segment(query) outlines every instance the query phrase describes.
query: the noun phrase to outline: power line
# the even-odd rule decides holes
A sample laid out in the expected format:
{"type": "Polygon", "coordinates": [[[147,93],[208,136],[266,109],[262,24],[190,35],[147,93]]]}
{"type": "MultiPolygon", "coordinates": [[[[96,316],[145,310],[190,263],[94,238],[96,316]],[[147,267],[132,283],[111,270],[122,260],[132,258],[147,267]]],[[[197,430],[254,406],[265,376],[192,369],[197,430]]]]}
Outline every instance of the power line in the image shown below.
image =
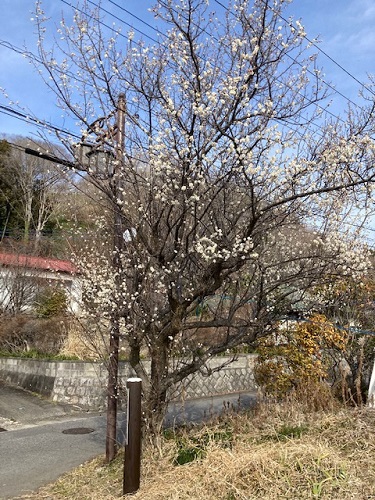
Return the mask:
{"type": "MultiPolygon", "coordinates": [[[[365,89],[375,96],[375,92],[369,87],[362,82],[341,64],[338,62],[318,45],[317,45],[316,41],[312,40],[305,34],[303,34],[304,39],[310,44],[312,45],[321,53],[344,72],[351,78],[358,83],[361,87],[365,89]]],[[[293,24],[290,19],[286,19],[280,12],[272,8],[265,0],[261,0],[266,7],[272,11],[290,27],[296,30],[297,29],[293,24]]],[[[359,105],[355,103],[336,89],[322,79],[320,80],[323,82],[344,98],[355,105],[357,106],[359,105]]],[[[228,12],[230,12],[228,7],[219,0],[213,0],[228,12]]]]}
{"type": "MultiPolygon", "coordinates": [[[[127,9],[126,9],[112,0],[107,0],[112,4],[142,23],[154,31],[159,35],[165,37],[164,33],[161,33],[153,26],[140,18],[127,9]]],[[[314,73],[309,70],[306,71],[310,74],[316,78],[316,77],[329,88],[355,106],[360,108],[360,106],[323,79],[314,73]]],[[[95,4],[92,0],[88,0],[90,4],[94,5],[115,18],[120,21],[126,23],[115,15],[102,7],[95,4]]],[[[288,54],[287,54],[290,59],[298,65],[303,66],[288,54]]],[[[219,41],[216,37],[209,33],[205,30],[202,31],[206,32],[209,36],[212,36],[214,40],[219,41]]],[[[228,11],[229,11],[222,3],[217,0],[215,0],[216,2],[228,11]]],[[[143,32],[139,31],[138,29],[134,28],[134,29],[142,34],[143,32]]],[[[171,8],[176,14],[178,12],[171,7],[171,8]]],[[[158,43],[160,43],[152,38],[150,39],[158,43]]],[[[197,26],[197,24],[192,21],[193,25],[197,26]]],[[[60,0],[64,2],[66,0],[60,0]]]]}
{"type": "MultiPolygon", "coordinates": [[[[34,118],[30,115],[27,115],[11,108],[10,107],[0,106],[0,112],[7,115],[30,124],[30,120],[36,123],[41,127],[48,126],[48,124],[42,120],[34,118]]],[[[26,52],[6,41],[0,41],[0,45],[2,45],[8,49],[20,54],[24,55],[40,64],[44,63],[31,52],[26,52]]],[[[80,79],[73,73],[61,70],[58,68],[53,68],[58,72],[69,76],[76,81],[82,83],[86,83],[94,89],[94,84],[85,82],[84,80],[80,79]]],[[[284,120],[284,122],[290,130],[301,135],[302,135],[299,131],[300,124],[284,120]],[[297,129],[292,128],[291,125],[297,126],[297,129]]],[[[55,131],[59,131],[66,134],[77,137],[74,133],[65,131],[55,126],[51,125],[51,126],[55,131]]],[[[138,103],[138,109],[148,114],[148,110],[143,109],[138,103]]],[[[146,122],[139,117],[138,119],[147,125],[146,122]]],[[[130,92],[136,92],[132,89],[126,89],[130,92]]]]}
{"type": "MultiPolygon", "coordinates": [[[[75,168],[76,167],[75,163],[67,160],[56,157],[52,155],[35,150],[31,148],[26,148],[10,141],[6,142],[11,145],[11,146],[25,153],[56,164],[65,166],[66,167],[83,180],[87,180],[83,173],[75,168]]],[[[105,205],[88,193],[82,189],[70,178],[68,178],[68,182],[79,192],[95,203],[96,205],[101,207],[106,210],[108,210],[112,213],[120,214],[121,212],[115,208],[112,204],[110,206],[105,205]]]]}
{"type": "Polygon", "coordinates": [[[39,59],[38,59],[36,55],[29,51],[19,48],[12,44],[8,41],[4,40],[0,40],[0,45],[4,46],[4,47],[30,59],[33,59],[40,63],[42,63],[43,62],[39,59]]]}
{"type": "MultiPolygon", "coordinates": [[[[98,9],[99,9],[112,16],[119,21],[129,26],[133,29],[154,42],[159,43],[158,41],[131,25],[101,6],[90,0],[87,1],[98,9]]],[[[160,36],[165,37],[166,35],[157,30],[154,26],[144,21],[127,9],[126,9],[112,0],[109,0],[109,2],[120,9],[144,24],[149,28],[156,32],[160,36]]],[[[30,52],[25,52],[6,41],[0,41],[0,44],[20,54],[25,55],[40,64],[42,61],[30,52]]],[[[316,102],[312,101],[305,96],[301,94],[306,101],[315,106],[322,111],[330,115],[336,120],[344,121],[325,107],[324,108],[316,102]]],[[[320,81],[330,88],[339,95],[355,106],[362,110],[364,110],[359,105],[340,92],[324,80],[318,77],[320,81]]],[[[65,4],[72,8],[74,8],[84,14],[87,15],[83,10],[78,8],[66,0],[60,0],[65,4]]],[[[215,0],[215,2],[229,12],[229,10],[223,3],[218,0],[215,0]]],[[[70,76],[77,81],[83,81],[76,77],[78,76],[71,73],[70,72],[70,76]]],[[[293,62],[301,66],[301,63],[287,54],[293,62]]],[[[99,20],[97,21],[108,29],[114,29],[99,20]]],[[[290,27],[291,23],[280,14],[280,18],[283,19],[290,27]]],[[[315,73],[314,73],[309,70],[309,73],[316,77],[315,73]]],[[[126,38],[124,34],[119,33],[120,36],[126,38]]],[[[277,12],[270,7],[269,7],[273,12],[277,12]]],[[[285,86],[286,86],[285,82],[280,82],[285,86]]],[[[298,132],[298,130],[292,129],[293,131],[298,132]]],[[[318,125],[313,124],[315,128],[318,125]]],[[[61,69],[59,73],[63,73],[61,69]]],[[[306,37],[308,41],[312,42],[306,37]]]]}
{"type": "Polygon", "coordinates": [[[38,126],[38,127],[51,129],[62,134],[77,138],[82,138],[80,136],[60,127],[58,127],[49,122],[35,117],[14,109],[9,106],[0,105],[0,112],[16,118],[27,123],[32,122],[38,126]]]}
{"type": "MultiPolygon", "coordinates": [[[[344,98],[347,102],[353,105],[363,111],[365,111],[359,104],[355,102],[337,89],[337,88],[312,71],[310,69],[306,68],[307,73],[316,78],[327,87],[337,94],[344,98]]],[[[291,23],[280,14],[262,0],[261,0],[267,7],[290,26],[291,26],[295,29],[291,23]]],[[[213,0],[230,14],[234,15],[228,8],[227,6],[223,4],[220,0],[213,0]]],[[[303,68],[302,62],[301,63],[291,56],[290,54],[286,53],[286,56],[296,64],[303,68]]],[[[306,40],[317,48],[319,48],[315,43],[304,36],[306,40]]],[[[329,111],[325,110],[329,114],[334,117],[342,121],[341,119],[329,111]]],[[[363,84],[357,80],[363,87],[363,84]]]]}
{"type": "MultiPolygon", "coordinates": [[[[28,59],[40,65],[44,64],[42,60],[35,54],[30,51],[25,50],[18,47],[8,41],[4,40],[0,40],[0,45],[28,59]]],[[[57,65],[53,70],[59,73],[66,75],[72,78],[79,83],[87,83],[81,79],[75,74],[69,71],[60,69],[57,65]]]]}
{"type": "MultiPolygon", "coordinates": [[[[135,28],[129,23],[121,19],[114,14],[110,12],[103,7],[97,4],[91,0],[87,0],[87,2],[97,8],[110,15],[119,21],[133,30],[135,30],[155,43],[159,43],[159,42],[140,30],[135,28]]],[[[77,11],[87,16],[87,12],[75,5],[71,3],[66,0],[59,0],[63,3],[67,5],[77,11]]],[[[102,21],[98,20],[101,25],[110,30],[113,31],[113,28],[102,21]]],[[[128,41],[128,37],[120,32],[117,34],[128,41]]],[[[91,15],[87,17],[92,17],[91,15]]]]}
{"type": "MultiPolygon", "coordinates": [[[[0,45],[31,60],[38,64],[43,65],[43,61],[30,51],[26,51],[12,44],[8,41],[0,40],[0,45]]],[[[54,66],[54,71],[63,75],[67,75],[69,77],[77,83],[84,84],[94,89],[95,85],[82,79],[78,75],[66,70],[66,69],[62,70],[59,66],[54,66]]],[[[28,122],[30,121],[30,117],[26,120],[20,117],[17,119],[28,122]]],[[[138,109],[147,113],[148,111],[144,109],[138,105],[138,109]]],[[[131,93],[135,92],[133,89],[129,88],[126,90],[131,93]]],[[[7,113],[3,109],[3,114],[7,114],[16,118],[16,117],[11,114],[7,113]]],[[[17,111],[15,109],[12,113],[16,115],[17,111]]],[[[141,121],[144,121],[140,118],[137,118],[141,121]]]]}
{"type": "Polygon", "coordinates": [[[161,34],[155,28],[155,27],[145,21],[130,11],[126,9],[122,6],[112,0],[107,0],[116,7],[120,9],[134,18],[149,28],[153,30],[157,31],[158,34],[161,34]]]}
{"type": "MultiPolygon", "coordinates": [[[[327,82],[321,77],[307,68],[307,72],[312,76],[320,81],[334,92],[344,98],[349,103],[363,111],[366,111],[360,105],[336,89],[334,86],[327,82]]],[[[127,9],[114,2],[113,0],[107,0],[112,4],[144,24],[162,37],[166,38],[166,35],[148,23],[144,21],[127,9]]],[[[331,116],[335,119],[344,123],[346,122],[343,119],[332,112],[325,107],[320,106],[317,102],[312,101],[299,92],[300,95],[309,103],[331,116]]],[[[130,25],[117,16],[91,0],[88,0],[89,3],[127,25],[130,25]]],[[[159,45],[160,42],[154,39],[137,28],[132,27],[134,30],[146,36],[159,45]]],[[[289,54],[286,54],[291,61],[303,68],[303,65],[289,54]]],[[[226,11],[230,13],[229,9],[218,0],[214,1],[223,7],[226,11]]],[[[202,30],[215,40],[219,42],[219,39],[205,30],[202,30]]],[[[290,22],[284,18],[283,19],[290,27],[290,22]]],[[[278,81],[282,84],[287,87],[286,83],[276,79],[278,81]]],[[[172,7],[170,8],[176,13],[178,12],[172,7]]],[[[198,26],[193,20],[192,25],[198,26]]],[[[64,3],[67,3],[66,0],[60,0],[64,3]]],[[[269,8],[276,13],[271,7],[269,8]]],[[[80,12],[84,13],[81,9],[80,12]]],[[[104,26],[108,27],[105,23],[104,26]]],[[[98,23],[101,23],[100,19],[98,23]]]]}
{"type": "MultiPolygon", "coordinates": [[[[360,85],[360,86],[368,91],[375,96],[375,92],[369,87],[362,82],[350,72],[342,65],[339,63],[331,56],[325,51],[318,46],[314,40],[309,39],[305,33],[304,38],[320,52],[350,77],[360,85]]],[[[286,19],[279,13],[278,14],[279,17],[290,26],[296,29],[290,21],[286,19]]],[[[276,13],[272,7],[269,8],[276,13]]],[[[213,0],[218,3],[219,3],[219,0],[213,0]]],[[[265,4],[265,0],[261,0],[264,4],[265,4]]]]}
{"type": "MultiPolygon", "coordinates": [[[[98,9],[99,9],[112,16],[119,21],[129,26],[136,31],[158,44],[159,42],[145,33],[136,28],[101,6],[90,0],[87,1],[98,9]]],[[[144,24],[164,38],[166,35],[157,30],[154,26],[144,21],[127,9],[121,6],[112,0],[108,0],[112,4],[144,24]]],[[[6,41],[1,41],[0,44],[8,48],[9,49],[26,56],[34,60],[39,64],[43,62],[30,52],[25,52],[6,41]]],[[[336,120],[344,122],[341,118],[333,113],[325,107],[323,107],[316,102],[312,101],[302,94],[300,95],[309,103],[331,116],[336,120]]],[[[363,110],[358,104],[351,100],[332,86],[320,78],[320,81],[330,88],[349,102],[360,109],[363,110]]],[[[82,9],[78,8],[66,0],[60,0],[65,4],[86,15],[88,15],[82,9]]],[[[83,83],[78,77],[70,72],[69,74],[61,70],[57,70],[61,73],[64,73],[71,77],[77,81],[83,83]]],[[[300,62],[288,55],[293,62],[301,66],[303,65],[300,62]]],[[[111,27],[99,20],[98,21],[100,24],[113,31],[111,27]]],[[[219,1],[215,0],[221,6],[228,11],[227,7],[219,1]]],[[[127,40],[127,37],[121,33],[118,34],[127,40]]],[[[309,70],[309,73],[316,77],[315,73],[314,73],[309,70]]],[[[291,24],[284,18],[282,19],[289,24],[291,24]]],[[[293,131],[298,133],[298,130],[292,129],[293,131]]],[[[285,82],[279,82],[286,86],[285,82]]],[[[313,123],[314,127],[318,127],[318,126],[313,123]]],[[[206,33],[212,36],[212,35],[207,32],[206,33]]],[[[214,36],[213,38],[217,40],[214,36]]]]}
{"type": "MultiPolygon", "coordinates": [[[[322,111],[330,115],[336,120],[344,121],[340,117],[336,115],[326,108],[324,108],[316,102],[313,101],[305,96],[301,94],[304,100],[313,105],[322,111]]],[[[284,125],[288,127],[292,131],[295,133],[301,134],[299,130],[299,124],[292,124],[297,128],[292,128],[288,122],[284,119],[284,125]]],[[[125,9],[114,2],[110,0],[110,2],[138,20],[140,19],[129,11],[130,10],[125,9]]],[[[2,42],[3,45],[12,50],[19,52],[19,50],[7,42],[2,42]]],[[[145,24],[149,27],[155,31],[155,32],[164,37],[166,36],[158,31],[158,30],[146,22],[145,24]]],[[[125,22],[107,10],[104,11],[110,15],[113,15],[118,21],[125,22]]],[[[102,7],[96,4],[92,0],[88,0],[90,4],[94,5],[98,8],[102,9],[102,7]]],[[[114,29],[99,20],[98,22],[109,29],[114,29]]],[[[73,7],[73,5],[65,0],[61,0],[62,2],[71,7],[73,7]]],[[[32,56],[38,63],[42,62],[36,56],[32,55],[32,56]]],[[[53,129],[61,131],[67,133],[67,132],[52,126],[53,129]]],[[[291,58],[295,63],[300,64],[295,58],[291,58]]],[[[137,28],[131,27],[142,34],[145,34],[137,29],[137,28]]],[[[217,0],[214,0],[225,8],[227,8],[217,0]]],[[[156,43],[160,43],[154,39],[150,37],[148,37],[156,43]]],[[[73,78],[78,80],[76,75],[71,75],[73,78]]],[[[82,13],[87,14],[79,8],[78,10],[82,13]]],[[[287,86],[285,82],[279,82],[286,86],[287,86]]],[[[306,129],[310,129],[310,126],[306,125],[306,129]]],[[[342,93],[341,95],[346,99],[348,99],[342,93]]],[[[315,127],[319,126],[315,124],[311,124],[315,127]]],[[[359,107],[359,106],[351,101],[350,102],[359,107]]],[[[26,55],[30,56],[31,52],[26,55]]],[[[322,80],[325,85],[327,83],[322,80]]],[[[74,135],[69,132],[68,133],[70,135],[74,135]]],[[[121,36],[126,37],[120,33],[121,36]]],[[[146,109],[142,111],[147,112],[146,109]]],[[[133,89],[127,89],[130,91],[133,89]]],[[[332,87],[333,91],[335,89],[332,87]]],[[[140,106],[139,109],[142,110],[140,106]]]]}
{"type": "MultiPolygon", "coordinates": [[[[336,120],[345,123],[341,118],[333,113],[325,107],[324,107],[308,98],[300,92],[298,92],[305,101],[314,106],[321,112],[326,113],[331,116],[336,120]]],[[[91,0],[87,1],[99,10],[102,10],[111,16],[129,26],[129,24],[102,7],[91,0]]],[[[92,19],[94,17],[89,15],[81,9],[76,7],[65,0],[60,0],[65,4],[71,7],[92,19]]],[[[136,16],[130,11],[111,1],[111,3],[136,19],[139,20],[138,16],[136,16]]],[[[282,120],[290,130],[302,136],[302,135],[299,129],[301,125],[297,124],[297,129],[292,128],[287,122],[286,120],[282,120]]],[[[145,36],[146,36],[160,46],[160,42],[145,34],[137,28],[131,26],[133,30],[145,36]]],[[[166,38],[165,34],[161,32],[151,25],[142,21],[145,24],[158,34],[160,37],[166,38]]],[[[99,24],[109,29],[114,30],[100,19],[95,19],[99,24]]],[[[285,82],[281,81],[276,78],[282,85],[292,90],[285,82]]],[[[219,41],[216,37],[204,30],[203,31],[205,32],[215,40],[219,41]]],[[[318,125],[313,124],[315,128],[314,133],[317,133],[318,125]]],[[[141,108],[138,108],[147,113],[149,112],[141,108]]],[[[122,33],[118,34],[127,39],[122,33]]],[[[134,40],[131,42],[141,45],[134,40]]],[[[302,65],[295,60],[293,61],[300,65],[302,65]]],[[[323,139],[324,135],[320,134],[323,139]]],[[[177,11],[171,7],[176,13],[177,11]]],[[[305,126],[308,130],[309,127],[305,126]]],[[[192,23],[196,25],[193,21],[192,23]]]]}

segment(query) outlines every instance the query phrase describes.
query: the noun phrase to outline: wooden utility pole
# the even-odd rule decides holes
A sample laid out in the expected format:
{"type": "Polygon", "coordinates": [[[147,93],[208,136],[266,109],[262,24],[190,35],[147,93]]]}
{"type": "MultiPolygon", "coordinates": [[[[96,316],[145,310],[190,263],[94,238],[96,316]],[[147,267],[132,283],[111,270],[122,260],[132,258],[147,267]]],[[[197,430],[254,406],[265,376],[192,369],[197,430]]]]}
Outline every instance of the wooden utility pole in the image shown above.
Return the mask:
{"type": "MultiPolygon", "coordinates": [[[[116,275],[116,287],[119,291],[123,279],[121,255],[124,245],[124,230],[120,205],[122,195],[121,186],[121,170],[124,164],[125,142],[125,121],[126,103],[124,94],[120,94],[118,99],[116,123],[115,154],[110,184],[114,216],[112,268],[116,275]]],[[[115,458],[117,450],[117,416],[119,389],[118,382],[119,347],[120,331],[120,318],[118,296],[114,300],[114,307],[110,320],[110,335],[108,365],[107,400],[106,462],[111,462],[115,458]]],[[[25,148],[25,153],[54,162],[72,169],[76,169],[76,163],[61,159],[51,155],[27,148],[25,148]]],[[[89,146],[90,151],[94,150],[91,145],[81,143],[79,161],[83,168],[89,168],[91,155],[83,155],[83,146],[89,146]]]]}
{"type": "MultiPolygon", "coordinates": [[[[111,193],[113,198],[114,216],[113,251],[112,264],[113,270],[116,274],[116,288],[118,291],[121,285],[120,281],[123,279],[121,255],[124,244],[122,217],[120,206],[118,202],[121,198],[120,181],[120,173],[124,163],[125,141],[125,114],[126,106],[124,94],[120,94],[118,98],[116,128],[117,128],[115,149],[115,159],[113,167],[113,175],[111,181],[111,193]]],[[[117,417],[119,390],[118,383],[119,348],[120,330],[120,317],[118,299],[116,296],[113,310],[111,314],[110,327],[110,335],[108,369],[107,402],[107,421],[106,444],[106,461],[109,462],[115,458],[117,450],[117,417]]]]}

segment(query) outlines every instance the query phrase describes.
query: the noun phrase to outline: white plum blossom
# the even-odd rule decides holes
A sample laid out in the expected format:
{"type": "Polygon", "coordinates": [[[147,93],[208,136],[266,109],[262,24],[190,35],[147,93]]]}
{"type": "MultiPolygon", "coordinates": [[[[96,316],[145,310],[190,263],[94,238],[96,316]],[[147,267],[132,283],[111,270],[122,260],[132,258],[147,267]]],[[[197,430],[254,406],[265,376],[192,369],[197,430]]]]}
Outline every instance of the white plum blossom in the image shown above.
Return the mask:
{"type": "MultiPolygon", "coordinates": [[[[70,26],[66,20],[58,28],[57,46],[51,49],[44,43],[44,29],[50,25],[42,13],[35,20],[39,36],[39,54],[46,85],[56,93],[64,114],[73,117],[86,141],[102,147],[115,157],[106,172],[78,164],[76,168],[101,195],[99,204],[103,213],[93,214],[92,225],[81,238],[89,241],[77,250],[76,261],[80,268],[87,317],[101,330],[119,316],[116,333],[127,346],[134,370],[144,380],[147,405],[159,415],[171,390],[198,370],[204,370],[210,357],[254,342],[259,333],[271,332],[279,314],[292,309],[296,301],[307,295],[309,287],[344,276],[364,275],[369,267],[368,251],[361,238],[361,216],[368,216],[373,205],[375,145],[374,140],[375,119],[371,103],[365,103],[359,112],[350,109],[345,119],[334,120],[326,112],[327,87],[316,69],[316,59],[300,22],[283,17],[288,1],[234,0],[226,17],[212,12],[210,3],[198,0],[162,1],[152,10],[166,29],[155,44],[141,39],[134,28],[124,39],[119,28],[105,34],[98,9],[77,11],[70,26]],[[124,139],[119,139],[120,94],[125,94],[124,139]],[[143,355],[151,357],[152,375],[144,369],[143,355]],[[100,127],[91,126],[99,118],[100,127]],[[130,239],[122,237],[134,230],[130,239]]],[[[68,138],[62,141],[72,151],[68,138]]]]}

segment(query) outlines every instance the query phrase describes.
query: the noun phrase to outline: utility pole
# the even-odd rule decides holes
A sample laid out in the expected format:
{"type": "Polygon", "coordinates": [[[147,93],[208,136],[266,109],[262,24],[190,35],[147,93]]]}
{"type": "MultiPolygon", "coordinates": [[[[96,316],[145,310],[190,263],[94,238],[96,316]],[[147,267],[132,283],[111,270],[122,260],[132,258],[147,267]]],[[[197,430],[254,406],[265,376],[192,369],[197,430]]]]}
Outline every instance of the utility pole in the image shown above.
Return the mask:
{"type": "MultiPolygon", "coordinates": [[[[113,253],[112,262],[113,270],[116,274],[116,289],[119,290],[121,285],[120,281],[123,279],[121,255],[124,244],[122,217],[118,202],[121,199],[122,193],[120,189],[120,173],[124,163],[125,141],[125,116],[126,106],[124,94],[120,94],[117,107],[115,157],[111,182],[111,194],[113,198],[114,216],[113,253]]],[[[110,335],[108,369],[107,402],[107,421],[106,444],[106,461],[109,462],[115,458],[117,450],[117,416],[119,391],[118,382],[119,348],[120,330],[120,318],[118,296],[115,299],[114,308],[111,314],[110,325],[110,335]]]]}
{"type": "MultiPolygon", "coordinates": [[[[121,182],[121,170],[124,164],[125,142],[125,118],[126,106],[125,95],[121,93],[118,99],[115,129],[116,133],[115,140],[115,155],[113,163],[113,174],[110,178],[110,188],[114,214],[112,267],[116,275],[116,289],[120,290],[123,277],[121,255],[124,245],[124,230],[120,205],[118,201],[122,199],[121,182]]],[[[114,307],[110,319],[110,335],[108,365],[107,398],[107,419],[106,442],[106,461],[110,462],[115,458],[117,450],[117,416],[119,389],[118,382],[119,347],[120,329],[119,296],[114,297],[114,307]]],[[[91,159],[102,154],[104,158],[109,159],[105,151],[96,150],[91,144],[80,143],[79,148],[79,162],[84,169],[89,168],[91,159]],[[84,147],[88,148],[89,153],[84,153],[84,147]]],[[[75,163],[38,151],[25,147],[25,153],[54,162],[72,169],[77,168],[75,163]]]]}

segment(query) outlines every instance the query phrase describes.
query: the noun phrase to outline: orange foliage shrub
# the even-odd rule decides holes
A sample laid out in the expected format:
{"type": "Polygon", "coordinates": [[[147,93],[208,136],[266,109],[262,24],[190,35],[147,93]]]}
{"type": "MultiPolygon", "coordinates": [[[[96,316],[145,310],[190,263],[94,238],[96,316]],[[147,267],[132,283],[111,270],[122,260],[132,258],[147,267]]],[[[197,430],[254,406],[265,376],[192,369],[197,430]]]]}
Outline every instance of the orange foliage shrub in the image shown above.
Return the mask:
{"type": "Polygon", "coordinates": [[[322,381],[326,379],[329,366],[329,349],[344,350],[347,342],[347,332],[337,329],[324,315],[316,314],[305,321],[295,322],[290,325],[280,324],[277,334],[260,340],[255,370],[256,381],[265,393],[277,396],[283,396],[293,388],[298,387],[307,381],[322,381]]]}

